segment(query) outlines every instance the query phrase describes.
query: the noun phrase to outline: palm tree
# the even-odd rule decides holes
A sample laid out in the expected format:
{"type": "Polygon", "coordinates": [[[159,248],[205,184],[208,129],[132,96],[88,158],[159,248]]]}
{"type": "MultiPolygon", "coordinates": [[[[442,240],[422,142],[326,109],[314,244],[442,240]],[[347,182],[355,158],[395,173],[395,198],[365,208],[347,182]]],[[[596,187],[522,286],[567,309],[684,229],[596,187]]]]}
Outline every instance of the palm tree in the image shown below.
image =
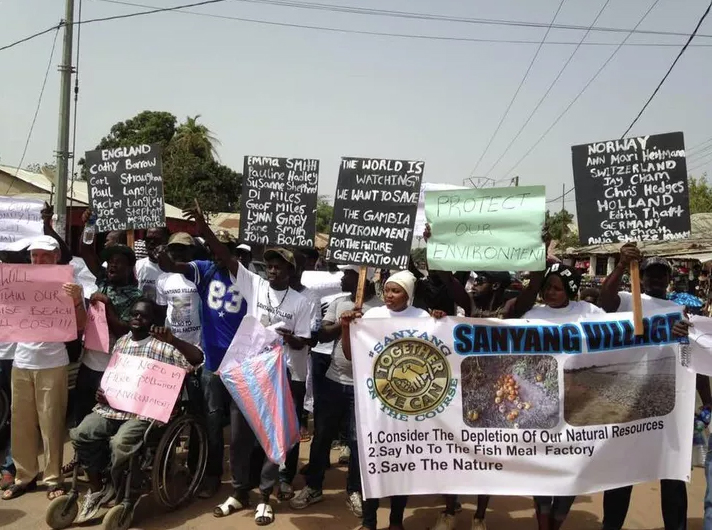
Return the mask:
{"type": "Polygon", "coordinates": [[[185,121],[178,128],[172,141],[175,147],[179,149],[184,150],[206,160],[215,160],[219,159],[216,147],[220,142],[205,125],[196,123],[201,115],[197,115],[193,117],[188,116],[185,121]]]}

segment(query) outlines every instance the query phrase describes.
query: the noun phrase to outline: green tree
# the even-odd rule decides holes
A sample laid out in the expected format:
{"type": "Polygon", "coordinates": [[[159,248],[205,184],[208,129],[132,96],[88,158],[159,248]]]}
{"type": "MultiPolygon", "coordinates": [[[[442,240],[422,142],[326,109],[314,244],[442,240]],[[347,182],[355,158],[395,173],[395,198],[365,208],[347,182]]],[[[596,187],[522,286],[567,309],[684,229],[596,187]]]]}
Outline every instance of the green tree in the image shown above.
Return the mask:
{"type": "Polygon", "coordinates": [[[318,197],[316,215],[316,229],[317,233],[329,234],[333,217],[334,208],[328,196],[323,195],[318,197]]]}
{"type": "Polygon", "coordinates": [[[552,215],[548,210],[545,214],[545,230],[553,240],[558,241],[558,248],[563,249],[580,246],[579,238],[576,230],[572,230],[570,226],[573,221],[573,215],[565,209],[552,215]]]}
{"type": "Polygon", "coordinates": [[[207,160],[211,160],[218,159],[216,148],[219,144],[218,140],[206,126],[198,123],[197,122],[201,115],[197,115],[193,117],[188,116],[185,121],[178,128],[172,140],[174,147],[193,154],[198,157],[207,160]]]}
{"type": "Polygon", "coordinates": [[[706,174],[699,177],[689,176],[688,178],[690,214],[712,212],[712,190],[706,178],[706,174]]]}

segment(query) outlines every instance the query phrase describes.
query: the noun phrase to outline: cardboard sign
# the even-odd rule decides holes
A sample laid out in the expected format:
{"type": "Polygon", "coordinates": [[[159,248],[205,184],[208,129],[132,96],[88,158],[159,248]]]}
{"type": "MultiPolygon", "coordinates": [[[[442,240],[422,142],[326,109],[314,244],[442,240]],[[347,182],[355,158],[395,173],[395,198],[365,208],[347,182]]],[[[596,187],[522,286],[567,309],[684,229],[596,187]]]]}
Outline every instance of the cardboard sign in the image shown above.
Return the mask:
{"type": "Polygon", "coordinates": [[[454,190],[459,189],[470,189],[465,187],[447,184],[431,183],[423,182],[420,190],[418,206],[415,223],[413,231],[413,238],[415,242],[421,240],[427,223],[425,208],[425,194],[429,191],[454,190]]]}
{"type": "Polygon", "coordinates": [[[182,388],[182,384],[186,373],[183,368],[144,357],[130,355],[114,354],[102,378],[101,385],[109,405],[116,410],[133,413],[143,417],[154,419],[167,424],[182,388]]]}
{"type": "Polygon", "coordinates": [[[329,244],[325,258],[339,263],[369,266],[394,270],[407,268],[413,235],[413,231],[424,168],[424,161],[352,158],[345,158],[341,160],[329,244]]]}
{"type": "Polygon", "coordinates": [[[118,230],[146,229],[166,226],[162,171],[161,150],[160,144],[152,144],[91,151],[86,153],[86,167],[88,171],[88,190],[91,210],[97,215],[96,227],[99,232],[118,230]]]}
{"type": "Polygon", "coordinates": [[[316,213],[318,193],[319,161],[315,159],[304,159],[246,156],[244,160],[244,173],[241,200],[240,237],[244,242],[264,245],[313,247],[315,238],[316,213]]]}
{"type": "Polygon", "coordinates": [[[683,132],[670,133],[600,142],[572,147],[572,157],[580,240],[585,245],[629,242],[636,241],[656,241],[688,238],[691,231],[686,163],[683,132]]]}
{"type": "Polygon", "coordinates": [[[84,337],[84,348],[92,350],[106,353],[110,353],[110,339],[105,304],[101,302],[90,304],[87,314],[87,322],[84,337]]]}
{"type": "Polygon", "coordinates": [[[13,264],[0,263],[0,342],[68,342],[77,338],[76,317],[73,299],[64,292],[62,285],[73,281],[73,270],[72,266],[13,264]]]}
{"type": "Polygon", "coordinates": [[[0,197],[0,250],[19,251],[27,247],[34,238],[44,234],[41,212],[44,207],[44,201],[32,199],[25,199],[13,197],[0,197]]]}
{"type": "Polygon", "coordinates": [[[432,235],[427,246],[428,267],[432,270],[461,271],[476,270],[499,271],[544,270],[546,260],[546,250],[541,235],[545,217],[545,188],[541,186],[517,187],[432,191],[426,193],[426,217],[431,226],[432,235]]]}

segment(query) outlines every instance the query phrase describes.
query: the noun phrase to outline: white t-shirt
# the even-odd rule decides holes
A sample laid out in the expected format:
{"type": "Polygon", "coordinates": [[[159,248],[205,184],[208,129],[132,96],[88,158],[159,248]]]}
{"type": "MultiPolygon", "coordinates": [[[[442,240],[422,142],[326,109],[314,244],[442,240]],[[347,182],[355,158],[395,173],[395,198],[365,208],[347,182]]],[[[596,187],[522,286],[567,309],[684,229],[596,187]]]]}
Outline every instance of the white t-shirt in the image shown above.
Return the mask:
{"type": "Polygon", "coordinates": [[[590,303],[583,301],[570,301],[567,306],[560,308],[553,308],[543,305],[539,305],[532,308],[523,315],[523,319],[537,319],[546,320],[552,318],[568,317],[572,323],[580,318],[597,314],[605,314],[604,310],[590,303]]]}
{"type": "MultiPolygon", "coordinates": [[[[265,327],[284,328],[292,332],[295,336],[307,339],[311,338],[313,314],[311,302],[301,294],[290,288],[284,291],[275,291],[269,286],[269,282],[258,275],[251,272],[240,264],[237,277],[230,276],[234,284],[247,302],[248,314],[260,321],[265,327]]],[[[292,380],[306,382],[308,347],[301,350],[294,350],[285,342],[285,351],[292,380]]]]}
{"type": "Polygon", "coordinates": [[[69,365],[69,359],[64,342],[34,342],[32,343],[17,343],[15,353],[13,366],[22,369],[31,369],[35,370],[55,368],[69,365]]]}
{"type": "MultiPolygon", "coordinates": [[[[684,312],[684,306],[678,304],[670,300],[655,298],[641,292],[641,299],[643,311],[665,310],[666,311],[671,310],[684,312]]],[[[620,304],[617,312],[633,312],[633,297],[631,292],[619,292],[620,304]]]]}
{"type": "Polygon", "coordinates": [[[14,357],[16,347],[16,343],[0,343],[0,360],[12,360],[14,357]]]}
{"type": "Polygon", "coordinates": [[[139,289],[143,291],[144,295],[154,301],[156,300],[156,282],[163,273],[158,264],[151,262],[149,258],[147,257],[137,261],[135,265],[135,271],[139,289]]]}
{"type": "MultiPolygon", "coordinates": [[[[340,339],[335,342],[331,363],[326,374],[326,378],[344,385],[353,386],[353,371],[352,362],[345,357],[343,349],[342,340],[340,339]]],[[[353,310],[355,306],[355,302],[349,297],[343,297],[336,300],[330,304],[323,321],[335,323],[339,322],[341,317],[345,312],[353,310]]],[[[371,299],[363,303],[362,311],[367,312],[376,307],[380,307],[384,304],[378,297],[374,296],[371,299]]]]}
{"type": "Polygon", "coordinates": [[[197,288],[194,283],[189,281],[182,274],[164,273],[156,280],[156,304],[167,307],[165,325],[171,329],[173,334],[178,338],[195,345],[200,345],[201,341],[200,298],[197,288]]]}
{"type": "Polygon", "coordinates": [[[398,312],[394,312],[390,310],[384,305],[372,308],[364,313],[362,318],[417,318],[428,317],[430,316],[428,312],[422,309],[411,306],[407,307],[405,310],[398,312]]]}
{"type": "MultiPolygon", "coordinates": [[[[321,309],[322,315],[325,315],[330,305],[335,301],[344,298],[348,299],[351,296],[347,293],[338,293],[340,294],[327,296],[321,298],[321,309]]],[[[320,354],[330,355],[334,352],[335,343],[334,341],[327,343],[322,343],[320,342],[312,348],[312,353],[316,352],[320,354]]]]}

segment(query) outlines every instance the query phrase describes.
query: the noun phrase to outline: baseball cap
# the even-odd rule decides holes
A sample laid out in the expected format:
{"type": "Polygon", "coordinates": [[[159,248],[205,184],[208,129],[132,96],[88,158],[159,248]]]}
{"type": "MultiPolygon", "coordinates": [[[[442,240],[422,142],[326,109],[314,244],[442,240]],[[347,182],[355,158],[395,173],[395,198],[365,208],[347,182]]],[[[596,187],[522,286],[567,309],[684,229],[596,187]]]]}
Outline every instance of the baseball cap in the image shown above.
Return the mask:
{"type": "Polygon", "coordinates": [[[29,251],[36,250],[54,251],[59,250],[59,243],[51,236],[44,235],[42,236],[38,236],[31,241],[28,249],[29,251]]]}
{"type": "Polygon", "coordinates": [[[134,251],[129,247],[125,245],[115,245],[110,247],[105,248],[101,255],[102,261],[108,262],[112,256],[117,255],[124,255],[129,261],[132,266],[135,265],[136,259],[134,251]]]}
{"type": "Polygon", "coordinates": [[[244,251],[250,253],[252,252],[252,250],[250,246],[246,244],[242,243],[244,244],[241,244],[236,247],[236,251],[244,251]]]}
{"type": "Polygon", "coordinates": [[[640,266],[640,270],[644,271],[652,266],[661,266],[667,269],[670,274],[672,271],[672,267],[669,261],[664,258],[657,256],[652,256],[644,259],[640,266]]]}
{"type": "MultiPolygon", "coordinates": [[[[355,274],[360,274],[361,267],[356,265],[339,265],[338,268],[341,272],[350,271],[357,273],[355,274]]],[[[373,277],[375,273],[375,269],[371,267],[367,267],[366,278],[370,281],[373,277]]]]}
{"type": "Polygon", "coordinates": [[[297,267],[295,258],[293,253],[283,248],[275,248],[266,250],[263,255],[265,260],[274,259],[281,259],[289,264],[296,269],[297,267]]]}
{"type": "Polygon", "coordinates": [[[193,246],[195,243],[193,238],[190,234],[183,232],[179,232],[172,235],[168,241],[168,245],[174,245],[193,246]]]}

